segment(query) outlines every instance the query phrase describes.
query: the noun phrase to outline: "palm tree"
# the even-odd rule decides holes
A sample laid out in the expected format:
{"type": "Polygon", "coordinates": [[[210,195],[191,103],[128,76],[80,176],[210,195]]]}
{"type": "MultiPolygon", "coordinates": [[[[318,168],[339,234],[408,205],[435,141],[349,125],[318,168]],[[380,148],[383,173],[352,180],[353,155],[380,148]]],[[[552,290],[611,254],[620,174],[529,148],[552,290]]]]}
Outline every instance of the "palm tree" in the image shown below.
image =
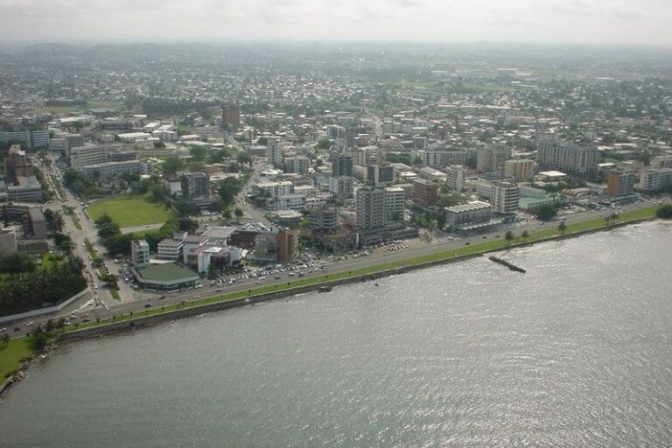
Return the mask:
{"type": "Polygon", "coordinates": [[[512,231],[509,230],[505,232],[505,237],[504,237],[508,244],[511,244],[515,237],[512,231]]]}
{"type": "Polygon", "coordinates": [[[561,222],[558,226],[558,230],[562,236],[564,235],[567,229],[567,224],[566,226],[565,222],[561,222]]]}
{"type": "Polygon", "coordinates": [[[521,237],[523,240],[527,240],[529,237],[530,236],[528,231],[526,230],[522,232],[521,237]]]}

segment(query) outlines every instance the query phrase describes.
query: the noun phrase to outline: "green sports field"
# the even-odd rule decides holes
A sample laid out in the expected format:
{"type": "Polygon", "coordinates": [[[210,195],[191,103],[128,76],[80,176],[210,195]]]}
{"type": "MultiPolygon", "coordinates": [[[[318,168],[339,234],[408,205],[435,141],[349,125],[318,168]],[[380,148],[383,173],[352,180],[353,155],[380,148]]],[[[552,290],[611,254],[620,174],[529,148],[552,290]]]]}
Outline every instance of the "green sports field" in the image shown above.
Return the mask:
{"type": "Polygon", "coordinates": [[[167,208],[164,204],[149,202],[145,196],[127,196],[129,197],[116,198],[99,201],[92,203],[89,207],[88,212],[92,220],[96,220],[105,213],[111,217],[121,228],[132,227],[154,224],[163,223],[173,216],[173,212],[167,208]]]}

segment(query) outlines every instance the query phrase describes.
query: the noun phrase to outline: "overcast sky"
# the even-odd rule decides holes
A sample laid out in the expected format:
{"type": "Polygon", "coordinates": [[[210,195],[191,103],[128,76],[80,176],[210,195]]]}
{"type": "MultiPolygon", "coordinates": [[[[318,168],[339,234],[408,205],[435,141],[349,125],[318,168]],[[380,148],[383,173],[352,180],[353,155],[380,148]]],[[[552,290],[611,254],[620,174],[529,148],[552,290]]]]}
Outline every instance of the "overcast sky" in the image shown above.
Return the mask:
{"type": "Polygon", "coordinates": [[[145,41],[180,40],[184,41],[237,39],[246,40],[298,39],[303,40],[371,40],[471,42],[484,41],[614,43],[672,45],[672,0],[355,0],[34,0],[0,0],[0,40],[7,41],[145,41]]]}

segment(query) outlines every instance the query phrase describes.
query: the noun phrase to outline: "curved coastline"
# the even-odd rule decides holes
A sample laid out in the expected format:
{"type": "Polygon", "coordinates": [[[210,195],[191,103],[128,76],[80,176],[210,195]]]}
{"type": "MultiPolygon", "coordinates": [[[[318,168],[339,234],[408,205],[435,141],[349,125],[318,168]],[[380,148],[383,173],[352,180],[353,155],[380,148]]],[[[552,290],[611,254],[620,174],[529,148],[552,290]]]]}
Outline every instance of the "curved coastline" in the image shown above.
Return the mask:
{"type": "MultiPolygon", "coordinates": [[[[527,247],[540,243],[561,240],[604,231],[609,231],[613,229],[643,222],[656,220],[655,216],[631,221],[607,225],[597,228],[577,231],[570,234],[554,235],[529,242],[525,241],[511,244],[507,246],[484,250],[465,255],[450,256],[455,250],[440,251],[433,255],[445,255],[445,258],[424,262],[413,263],[414,258],[409,258],[405,265],[385,270],[383,262],[379,266],[384,268],[378,271],[361,274],[353,274],[341,279],[319,281],[309,285],[287,288],[279,291],[256,294],[252,294],[244,298],[230,299],[190,307],[186,306],[182,308],[148,316],[139,316],[127,319],[120,322],[107,322],[87,328],[70,331],[59,335],[57,342],[62,343],[74,342],[110,334],[132,331],[153,326],[162,322],[196,316],[201,314],[241,307],[318,291],[322,287],[328,286],[335,287],[358,282],[372,280],[426,268],[465,260],[518,247],[527,247]]],[[[473,247],[478,250],[478,244],[473,247]]],[[[404,263],[404,259],[397,263],[404,263]]]]}
{"type": "MultiPolygon", "coordinates": [[[[77,329],[59,334],[56,339],[48,348],[46,354],[50,351],[58,348],[60,344],[67,344],[109,335],[121,334],[152,327],[159,324],[185,318],[193,317],[208,313],[246,306],[253,306],[259,303],[291,297],[311,292],[316,292],[321,288],[327,286],[334,287],[363,281],[376,280],[380,278],[435,266],[457,262],[518,247],[528,247],[534,244],[579,237],[583,235],[606,231],[648,221],[658,221],[653,215],[616,223],[602,225],[594,228],[578,230],[571,233],[551,235],[530,241],[513,242],[505,246],[493,248],[484,247],[480,251],[478,246],[489,246],[486,244],[469,246],[476,251],[463,255],[455,255],[455,250],[436,251],[433,255],[439,258],[429,261],[418,261],[416,256],[394,263],[403,265],[392,268],[385,268],[385,263],[377,264],[382,269],[367,273],[347,275],[345,278],[317,281],[308,285],[287,288],[277,291],[255,294],[251,294],[246,297],[216,300],[210,303],[191,305],[187,302],[180,308],[149,315],[128,316],[118,321],[104,321],[87,328],[77,329]]],[[[25,377],[25,372],[32,363],[45,358],[41,356],[33,356],[22,364],[19,371],[5,380],[0,386],[0,397],[25,377]]]]}

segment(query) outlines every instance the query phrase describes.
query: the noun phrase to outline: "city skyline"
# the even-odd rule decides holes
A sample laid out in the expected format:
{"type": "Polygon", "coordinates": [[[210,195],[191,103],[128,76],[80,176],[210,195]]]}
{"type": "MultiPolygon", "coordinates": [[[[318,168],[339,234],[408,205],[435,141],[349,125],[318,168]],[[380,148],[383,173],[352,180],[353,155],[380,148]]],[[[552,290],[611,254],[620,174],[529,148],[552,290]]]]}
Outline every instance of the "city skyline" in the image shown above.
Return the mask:
{"type": "Polygon", "coordinates": [[[0,31],[0,42],[161,41],[284,40],[454,42],[509,42],[672,45],[672,35],[665,26],[672,18],[672,4],[661,0],[644,0],[636,3],[602,0],[588,2],[577,0],[542,3],[529,0],[513,0],[505,4],[488,0],[476,0],[468,3],[444,2],[437,0],[373,0],[365,4],[352,0],[345,0],[336,4],[322,0],[281,0],[272,3],[264,0],[229,1],[224,4],[210,0],[195,0],[191,2],[142,0],[138,2],[117,1],[113,5],[106,2],[68,0],[57,8],[43,0],[2,0],[0,9],[5,25],[0,31]]]}

